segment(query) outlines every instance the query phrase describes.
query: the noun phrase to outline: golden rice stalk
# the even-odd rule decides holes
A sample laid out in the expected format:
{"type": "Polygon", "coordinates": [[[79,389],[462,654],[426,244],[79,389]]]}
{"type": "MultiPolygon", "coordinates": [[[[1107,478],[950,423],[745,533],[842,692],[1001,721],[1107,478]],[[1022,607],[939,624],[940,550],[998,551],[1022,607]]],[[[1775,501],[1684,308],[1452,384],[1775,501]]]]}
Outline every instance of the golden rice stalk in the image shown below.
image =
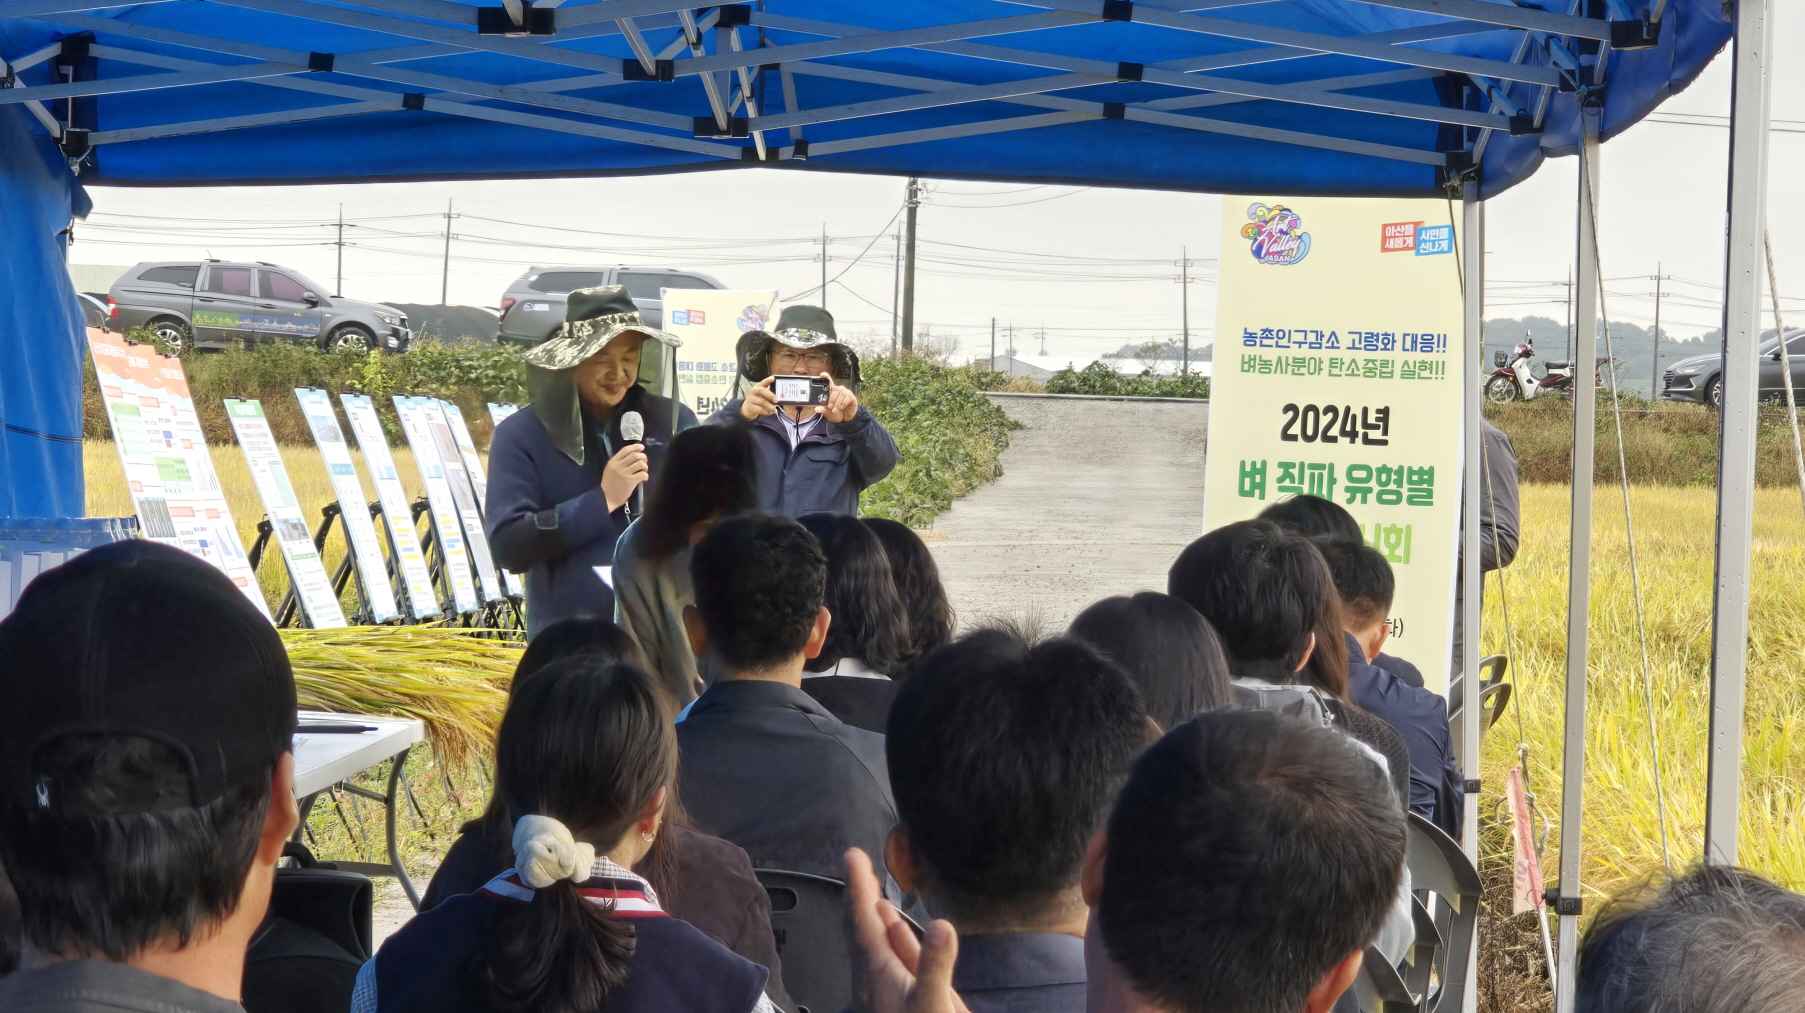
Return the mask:
{"type": "Polygon", "coordinates": [[[436,626],[381,626],[338,629],[284,629],[280,631],[290,658],[301,708],[347,713],[414,718],[424,721],[428,738],[442,761],[459,766],[490,752],[522,645],[517,641],[494,639],[494,631],[436,626]]]}

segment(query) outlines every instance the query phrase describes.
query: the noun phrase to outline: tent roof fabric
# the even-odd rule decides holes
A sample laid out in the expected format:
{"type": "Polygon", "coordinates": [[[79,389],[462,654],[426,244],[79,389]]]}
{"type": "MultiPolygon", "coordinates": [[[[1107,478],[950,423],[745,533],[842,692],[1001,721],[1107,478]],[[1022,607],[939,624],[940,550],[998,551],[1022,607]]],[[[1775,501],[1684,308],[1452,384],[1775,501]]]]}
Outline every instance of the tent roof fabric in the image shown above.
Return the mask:
{"type": "Polygon", "coordinates": [[[1501,192],[1577,145],[1580,101],[1602,101],[1605,137],[1630,125],[1696,76],[1732,32],[1720,0],[928,0],[783,0],[694,8],[663,0],[275,0],[8,0],[0,10],[0,104],[20,104],[84,160],[84,182],[135,185],[219,185],[628,174],[772,165],[799,169],[1229,193],[1439,196],[1475,164],[1483,197],[1501,192]]]}

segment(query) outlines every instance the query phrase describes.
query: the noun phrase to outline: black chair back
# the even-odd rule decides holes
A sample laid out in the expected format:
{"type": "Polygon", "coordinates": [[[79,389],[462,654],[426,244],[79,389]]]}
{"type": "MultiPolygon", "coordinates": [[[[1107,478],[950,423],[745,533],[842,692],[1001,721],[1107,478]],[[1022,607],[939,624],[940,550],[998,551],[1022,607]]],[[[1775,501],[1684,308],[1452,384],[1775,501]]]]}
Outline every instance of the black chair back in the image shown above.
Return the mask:
{"type": "Polygon", "coordinates": [[[769,896],[773,934],[783,970],[784,986],[794,1002],[796,1013],[837,1013],[854,1005],[853,946],[846,908],[846,886],[842,881],[809,874],[775,869],[755,869],[755,874],[769,896]]]}

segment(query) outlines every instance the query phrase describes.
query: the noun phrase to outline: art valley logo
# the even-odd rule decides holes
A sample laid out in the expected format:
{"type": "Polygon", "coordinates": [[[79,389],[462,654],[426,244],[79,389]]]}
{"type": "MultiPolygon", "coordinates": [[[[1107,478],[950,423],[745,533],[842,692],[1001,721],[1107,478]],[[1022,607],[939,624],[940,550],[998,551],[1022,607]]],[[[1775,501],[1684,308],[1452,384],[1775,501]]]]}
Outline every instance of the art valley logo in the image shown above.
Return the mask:
{"type": "Polygon", "coordinates": [[[1270,205],[1257,203],[1250,206],[1247,213],[1249,222],[1241,228],[1240,236],[1251,241],[1251,254],[1257,262],[1268,265],[1283,266],[1296,264],[1307,256],[1311,247],[1311,234],[1303,230],[1302,219],[1299,214],[1281,205],[1270,205]]]}

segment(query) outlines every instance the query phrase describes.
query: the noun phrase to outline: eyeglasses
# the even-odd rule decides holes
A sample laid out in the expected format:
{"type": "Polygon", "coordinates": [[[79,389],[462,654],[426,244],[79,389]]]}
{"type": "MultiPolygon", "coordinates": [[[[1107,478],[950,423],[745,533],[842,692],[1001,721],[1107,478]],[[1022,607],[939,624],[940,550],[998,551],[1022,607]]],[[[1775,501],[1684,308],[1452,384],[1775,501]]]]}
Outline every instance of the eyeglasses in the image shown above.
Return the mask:
{"type": "Polygon", "coordinates": [[[775,363],[782,363],[786,369],[798,369],[825,370],[830,362],[829,356],[820,352],[806,352],[793,349],[782,349],[775,353],[773,359],[775,363]]]}

